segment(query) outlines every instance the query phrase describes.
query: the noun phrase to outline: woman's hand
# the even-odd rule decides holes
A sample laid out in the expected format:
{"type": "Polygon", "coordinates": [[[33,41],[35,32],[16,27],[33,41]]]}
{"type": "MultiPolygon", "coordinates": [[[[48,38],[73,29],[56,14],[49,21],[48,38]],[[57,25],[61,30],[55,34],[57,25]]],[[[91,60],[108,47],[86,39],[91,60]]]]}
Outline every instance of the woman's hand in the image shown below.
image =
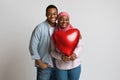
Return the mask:
{"type": "Polygon", "coordinates": [[[70,57],[63,55],[61,56],[63,57],[61,57],[64,62],[66,62],[72,60],[72,61],[76,59],[77,57],[75,53],[73,53],[70,57]]]}
{"type": "Polygon", "coordinates": [[[70,56],[70,60],[75,60],[77,58],[75,53],[74,53],[70,56]]]}
{"type": "Polygon", "coordinates": [[[61,56],[63,57],[61,57],[64,62],[66,62],[70,60],[70,57],[63,55],[61,56]]]}

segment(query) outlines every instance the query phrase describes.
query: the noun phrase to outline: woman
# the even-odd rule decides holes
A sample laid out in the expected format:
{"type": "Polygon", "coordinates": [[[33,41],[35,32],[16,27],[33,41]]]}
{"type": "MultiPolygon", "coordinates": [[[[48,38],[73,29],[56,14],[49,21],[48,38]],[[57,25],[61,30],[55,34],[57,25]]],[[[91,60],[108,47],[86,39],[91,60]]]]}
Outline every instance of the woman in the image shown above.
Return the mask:
{"type": "MultiPolygon", "coordinates": [[[[56,48],[55,47],[54,43],[52,42],[54,42],[52,39],[51,46],[51,53],[52,57],[56,58],[55,59],[56,66],[57,70],[56,68],[56,74],[57,80],[79,80],[81,69],[80,55],[81,51],[80,53],[81,49],[81,43],[80,45],[81,36],[80,39],[76,47],[71,56],[68,57],[61,53],[61,51],[60,51],[56,48]]],[[[58,25],[56,27],[55,31],[59,31],[63,30],[61,31],[66,31],[73,28],[73,27],[70,23],[70,19],[68,13],[66,12],[61,12],[58,16],[58,25]]]]}

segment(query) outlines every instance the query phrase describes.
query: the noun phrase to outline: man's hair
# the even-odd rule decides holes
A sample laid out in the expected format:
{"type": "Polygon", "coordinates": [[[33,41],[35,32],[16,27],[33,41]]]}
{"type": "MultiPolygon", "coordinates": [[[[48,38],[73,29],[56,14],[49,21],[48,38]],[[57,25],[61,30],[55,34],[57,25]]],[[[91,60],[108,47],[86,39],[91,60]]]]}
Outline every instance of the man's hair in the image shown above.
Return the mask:
{"type": "Polygon", "coordinates": [[[46,13],[47,13],[48,9],[53,8],[54,8],[58,11],[57,7],[54,5],[49,5],[46,9],[46,13]]]}

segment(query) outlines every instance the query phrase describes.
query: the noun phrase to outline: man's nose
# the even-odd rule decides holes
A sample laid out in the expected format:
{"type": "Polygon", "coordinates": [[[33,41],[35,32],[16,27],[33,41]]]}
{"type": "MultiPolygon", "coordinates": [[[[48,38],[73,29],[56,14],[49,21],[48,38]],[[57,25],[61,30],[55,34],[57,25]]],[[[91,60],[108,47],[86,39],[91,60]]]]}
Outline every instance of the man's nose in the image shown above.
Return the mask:
{"type": "Polygon", "coordinates": [[[54,17],[54,14],[51,14],[51,17],[54,17]]]}

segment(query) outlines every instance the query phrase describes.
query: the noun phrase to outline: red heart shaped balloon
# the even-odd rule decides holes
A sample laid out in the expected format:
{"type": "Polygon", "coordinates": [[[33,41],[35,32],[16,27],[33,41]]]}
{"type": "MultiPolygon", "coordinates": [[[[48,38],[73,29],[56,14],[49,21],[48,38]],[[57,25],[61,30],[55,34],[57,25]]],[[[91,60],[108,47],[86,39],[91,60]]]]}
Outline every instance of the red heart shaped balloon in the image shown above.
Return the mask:
{"type": "Polygon", "coordinates": [[[52,38],[53,36],[54,43],[57,48],[64,54],[67,56],[70,56],[73,52],[73,51],[77,45],[78,42],[80,37],[80,33],[78,29],[70,29],[66,31],[56,31],[54,32],[52,38]]]}

